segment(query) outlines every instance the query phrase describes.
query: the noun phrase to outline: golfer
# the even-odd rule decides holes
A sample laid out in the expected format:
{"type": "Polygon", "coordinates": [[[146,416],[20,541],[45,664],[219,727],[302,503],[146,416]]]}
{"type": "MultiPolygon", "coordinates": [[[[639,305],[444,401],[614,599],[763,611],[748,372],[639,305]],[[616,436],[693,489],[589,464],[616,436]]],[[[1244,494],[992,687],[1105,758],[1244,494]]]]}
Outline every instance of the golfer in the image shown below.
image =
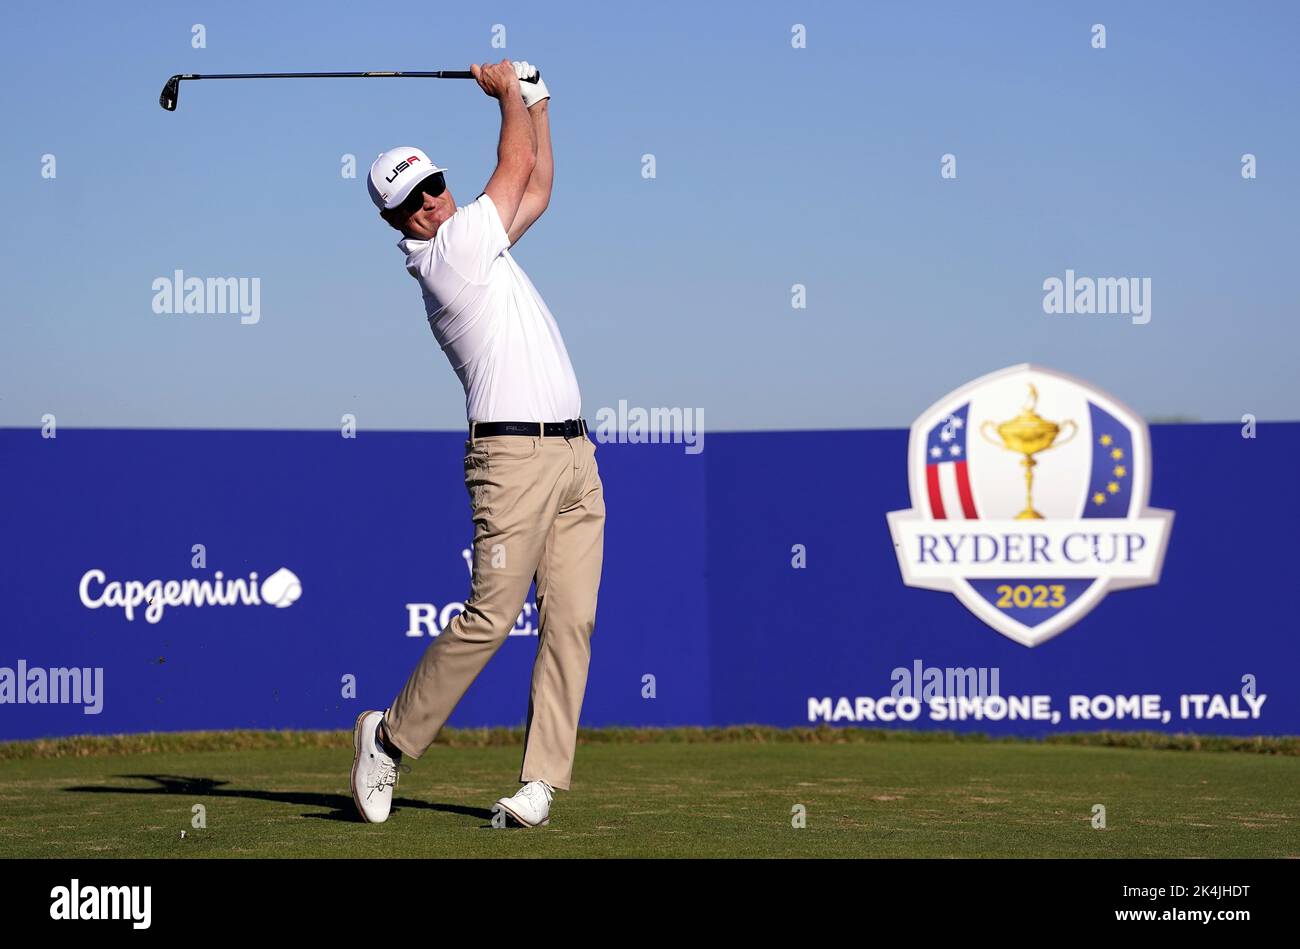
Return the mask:
{"type": "Polygon", "coordinates": [[[499,800],[493,810],[528,828],[548,823],[553,790],[570,788],[579,719],[586,683],[602,563],[605,508],[593,445],[581,416],[578,384],[556,321],[510,250],[549,206],[553,172],[546,88],[529,63],[505,61],[471,68],[480,88],[499,103],[501,122],[495,170],[477,199],[458,208],[440,169],[418,148],[402,146],[383,153],[370,168],[369,191],[383,219],[405,236],[399,243],[407,270],[420,284],[430,328],[464,386],[469,427],[463,466],[474,526],[472,583],[466,606],[428,648],[387,711],[364,711],[356,722],[352,792],[362,819],[373,823],[387,820],[403,755],[417,758],[429,747],[466,691],[515,626],[531,582],[536,582],[539,617],[538,649],[532,673],[519,792],[499,800]]]}

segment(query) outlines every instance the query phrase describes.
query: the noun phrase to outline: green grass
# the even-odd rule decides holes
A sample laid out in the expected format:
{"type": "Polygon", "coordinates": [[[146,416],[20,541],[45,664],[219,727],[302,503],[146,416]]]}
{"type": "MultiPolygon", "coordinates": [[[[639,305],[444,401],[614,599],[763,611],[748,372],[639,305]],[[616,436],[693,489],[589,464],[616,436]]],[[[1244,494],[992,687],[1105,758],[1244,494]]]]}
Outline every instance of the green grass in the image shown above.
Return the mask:
{"type": "Polygon", "coordinates": [[[1075,736],[1051,742],[993,741],[981,738],[849,731],[734,729],[585,733],[571,792],[558,792],[550,827],[529,831],[491,829],[489,805],[518,785],[518,733],[510,730],[451,733],[401,778],[394,815],[383,826],[357,823],[348,789],[350,733],[208,733],[0,744],[0,857],[284,857],[503,857],[507,856],[948,857],[1227,857],[1300,856],[1300,760],[1293,745],[1232,740],[1075,736]],[[1094,803],[1107,807],[1107,829],[1090,826],[1094,803]],[[191,807],[206,808],[207,829],[191,828],[191,807]],[[791,828],[792,806],[806,807],[807,828],[791,828]]]}

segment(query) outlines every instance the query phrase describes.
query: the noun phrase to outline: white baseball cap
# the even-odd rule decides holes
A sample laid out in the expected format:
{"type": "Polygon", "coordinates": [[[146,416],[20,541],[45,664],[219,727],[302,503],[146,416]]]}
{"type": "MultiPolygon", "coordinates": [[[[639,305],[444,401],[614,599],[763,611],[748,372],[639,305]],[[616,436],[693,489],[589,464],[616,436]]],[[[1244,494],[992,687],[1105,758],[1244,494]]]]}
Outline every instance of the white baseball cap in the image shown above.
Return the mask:
{"type": "Polygon", "coordinates": [[[435,165],[421,149],[409,146],[401,146],[381,153],[372,164],[369,174],[368,187],[371,198],[380,210],[392,210],[408,197],[417,185],[427,177],[448,170],[435,165]]]}

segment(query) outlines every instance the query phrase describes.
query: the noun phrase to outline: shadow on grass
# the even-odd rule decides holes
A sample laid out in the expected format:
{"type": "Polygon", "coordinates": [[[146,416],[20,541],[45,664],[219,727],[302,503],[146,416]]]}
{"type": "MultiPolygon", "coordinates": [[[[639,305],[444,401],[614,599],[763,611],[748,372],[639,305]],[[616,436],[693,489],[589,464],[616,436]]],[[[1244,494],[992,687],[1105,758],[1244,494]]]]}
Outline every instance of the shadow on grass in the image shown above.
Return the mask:
{"type": "MultiPolygon", "coordinates": [[[[299,815],[309,818],[361,823],[351,795],[296,791],[274,791],[226,787],[229,782],[200,777],[154,774],[125,774],[114,777],[149,781],[158,786],[146,788],[128,788],[104,786],[74,786],[63,789],[69,793],[96,793],[130,795],[178,794],[203,797],[246,798],[280,804],[326,808],[328,813],[310,813],[299,815]]],[[[392,811],[397,812],[404,808],[421,809],[462,815],[491,821],[491,809],[422,801],[406,798],[394,798],[392,811]]]]}

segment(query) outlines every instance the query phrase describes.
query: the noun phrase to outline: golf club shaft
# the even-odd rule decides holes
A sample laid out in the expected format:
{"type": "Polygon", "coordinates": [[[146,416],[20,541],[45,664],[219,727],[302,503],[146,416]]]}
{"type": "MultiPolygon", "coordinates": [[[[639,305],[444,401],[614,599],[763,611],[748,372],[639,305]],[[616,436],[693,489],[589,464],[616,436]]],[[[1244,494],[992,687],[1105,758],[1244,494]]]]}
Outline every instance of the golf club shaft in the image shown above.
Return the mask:
{"type": "MultiPolygon", "coordinates": [[[[377,71],[355,72],[308,72],[286,73],[232,74],[182,74],[177,77],[183,80],[216,79],[272,79],[295,78],[368,78],[373,77],[467,79],[474,78],[470,70],[442,70],[440,71],[377,71]]],[[[535,78],[523,81],[536,81],[535,78]]]]}
{"type": "MultiPolygon", "coordinates": [[[[175,111],[178,100],[180,82],[184,80],[223,79],[275,79],[298,78],[411,78],[473,79],[473,73],[469,70],[441,70],[436,71],[307,72],[242,74],[178,74],[169,78],[159,99],[161,107],[168,111],[175,111]]],[[[533,76],[522,81],[536,83],[540,78],[540,71],[533,76]]]]}

